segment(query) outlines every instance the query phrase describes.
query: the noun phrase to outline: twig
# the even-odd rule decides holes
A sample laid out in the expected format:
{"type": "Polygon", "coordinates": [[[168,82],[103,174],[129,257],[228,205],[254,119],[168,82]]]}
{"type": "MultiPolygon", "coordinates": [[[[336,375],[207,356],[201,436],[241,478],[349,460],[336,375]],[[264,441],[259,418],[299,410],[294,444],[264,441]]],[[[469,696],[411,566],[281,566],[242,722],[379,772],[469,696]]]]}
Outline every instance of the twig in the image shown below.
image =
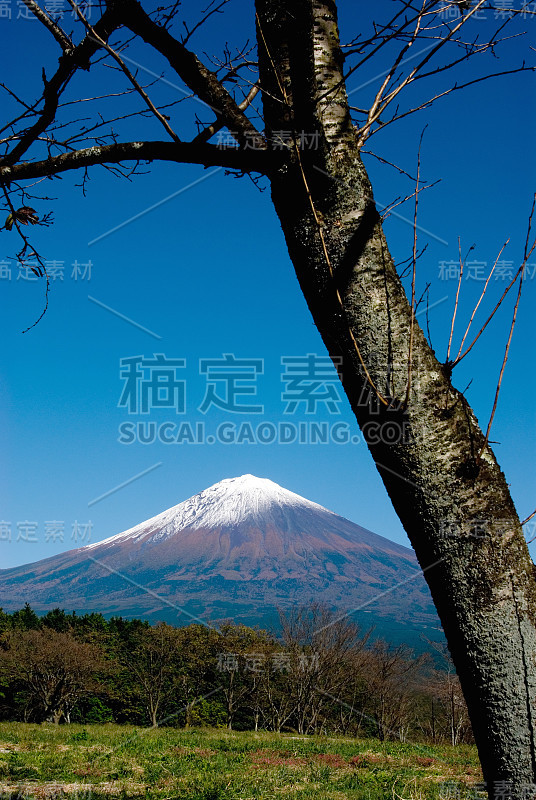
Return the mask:
{"type": "Polygon", "coordinates": [[[413,232],[412,269],[411,300],[411,315],[409,345],[408,358],[408,368],[406,392],[403,406],[404,410],[408,404],[410,395],[412,370],[414,327],[415,325],[415,314],[416,310],[415,305],[416,271],[417,255],[417,228],[418,206],[420,187],[420,172],[421,150],[423,138],[427,125],[421,133],[419,143],[417,161],[417,168],[414,209],[413,232]]]}
{"type": "Polygon", "coordinates": [[[480,452],[479,456],[481,456],[488,443],[490,433],[498,402],[498,399],[507,360],[510,346],[515,325],[522,287],[523,283],[524,271],[522,271],[520,276],[519,283],[518,292],[514,308],[511,325],[500,372],[498,381],[492,410],[486,432],[484,443],[480,452]]]}
{"type": "Polygon", "coordinates": [[[161,123],[166,131],[175,142],[179,142],[180,139],[171,127],[163,114],[158,110],[142,87],[130,71],[121,57],[106,41],[99,36],[80,10],[75,0],[68,0],[69,4],[73,9],[86,28],[91,38],[110,54],[130,81],[135,89],[142,98],[149,109],[161,123]]]}
{"type": "Polygon", "coordinates": [[[429,308],[429,290],[426,295],[426,325],[428,337],[429,344],[431,349],[433,350],[432,340],[430,331],[429,308]]]}
{"type": "Polygon", "coordinates": [[[455,301],[451,323],[451,327],[446,357],[446,364],[449,364],[451,346],[452,342],[455,323],[457,312],[459,297],[464,266],[464,262],[461,256],[461,241],[458,237],[459,260],[460,264],[460,268],[455,301]]]}
{"type": "MultiPolygon", "coordinates": [[[[220,118],[199,132],[192,141],[192,143],[200,143],[209,141],[211,137],[225,126],[225,121],[220,118]]],[[[245,99],[240,103],[238,107],[241,111],[245,111],[252,102],[260,90],[260,82],[253,85],[245,99]]]]}
{"type": "MultiPolygon", "coordinates": [[[[407,264],[407,266],[399,274],[400,279],[402,280],[407,277],[411,269],[412,265],[412,255],[402,261],[395,264],[395,270],[407,264]]],[[[417,255],[417,261],[422,257],[428,248],[428,243],[423,246],[423,247],[417,255]]]]}
{"type": "Polygon", "coordinates": [[[450,366],[453,367],[460,363],[462,359],[466,357],[481,336],[501,305],[504,299],[517,280],[525,265],[523,263],[519,268],[509,285],[507,286],[497,304],[472,342],[460,356],[459,356],[452,362],[450,366]]]}
{"type": "Polygon", "coordinates": [[[415,305],[415,312],[416,314],[418,310],[426,295],[427,298],[429,294],[429,290],[431,286],[430,282],[426,284],[426,285],[415,305]]]}
{"type": "Polygon", "coordinates": [[[490,433],[498,402],[499,394],[502,382],[516,321],[517,313],[521,296],[524,276],[524,269],[528,259],[536,247],[536,238],[529,250],[529,243],[532,225],[532,221],[536,202],[536,193],[533,199],[531,211],[529,217],[528,227],[524,254],[524,258],[519,279],[519,283],[517,296],[513,312],[512,320],[498,381],[492,410],[485,436],[485,440],[479,455],[481,456],[488,443],[490,433]]]}
{"type": "Polygon", "coordinates": [[[31,245],[28,239],[21,229],[17,217],[16,211],[10,198],[9,193],[5,185],[1,184],[3,193],[5,197],[12,216],[13,222],[18,232],[24,243],[24,247],[18,256],[22,265],[27,248],[31,250],[31,254],[35,257],[46,279],[45,296],[45,304],[41,313],[32,325],[22,331],[22,333],[26,333],[38,324],[45,314],[48,308],[50,283],[48,273],[43,261],[35,249],[31,245]]]}
{"type": "MultiPolygon", "coordinates": [[[[523,63],[522,66],[510,70],[506,70],[481,76],[470,81],[460,84],[457,83],[448,89],[430,98],[419,105],[411,108],[399,114],[397,109],[392,117],[384,122],[377,119],[375,121],[376,127],[368,132],[366,138],[367,140],[376,133],[389,125],[402,119],[412,114],[416,113],[429,107],[438,100],[444,98],[452,93],[469,87],[478,83],[496,78],[528,71],[533,72],[535,67],[527,66],[523,63]]],[[[418,78],[413,78],[412,82],[418,78]]],[[[385,110],[385,106],[381,113],[385,110]]]]}
{"type": "MultiPolygon", "coordinates": [[[[522,527],[524,525],[532,519],[536,514],[536,508],[528,517],[524,519],[521,523],[522,527]]],[[[535,537],[536,539],[536,534],[535,537]]]]}
{"type": "Polygon", "coordinates": [[[501,255],[510,240],[508,239],[499,252],[483,288],[481,295],[473,311],[466,330],[462,339],[458,353],[454,363],[458,363],[458,359],[462,351],[466,339],[475,316],[481,302],[486,292],[489,282],[501,255]]]}
{"type": "MultiPolygon", "coordinates": [[[[382,222],[386,220],[394,209],[399,206],[403,204],[414,197],[415,197],[415,191],[401,199],[399,197],[394,200],[392,204],[384,208],[381,215],[382,222]]],[[[428,189],[432,188],[439,183],[441,179],[438,179],[431,184],[423,185],[419,187],[419,192],[428,189]]]]}
{"type": "Polygon", "coordinates": [[[410,180],[415,181],[415,177],[397,165],[390,161],[378,155],[372,151],[368,150],[361,150],[361,154],[369,155],[375,158],[379,161],[384,164],[392,167],[397,170],[401,174],[406,175],[410,180]]]}
{"type": "MultiPolygon", "coordinates": [[[[21,132],[18,144],[9,152],[5,154],[1,160],[3,166],[15,165],[55,119],[60,98],[79,68],[89,68],[90,59],[96,52],[98,48],[94,44],[94,40],[87,36],[74,48],[72,53],[63,55],[59,60],[56,72],[49,80],[45,78],[43,91],[38,104],[42,101],[43,105],[36,121],[28,128],[21,132]]],[[[120,26],[117,8],[108,7],[99,19],[93,27],[107,37],[120,26]]]]}
{"type": "Polygon", "coordinates": [[[395,86],[384,96],[387,87],[407,51],[416,40],[419,32],[424,14],[424,4],[418,16],[415,28],[411,35],[410,39],[400,52],[378,91],[368,114],[367,122],[360,131],[359,146],[362,146],[368,137],[371,126],[378,120],[385,109],[398,95],[405,88],[412,82],[421,70],[439,50],[445,46],[461,28],[484,4],[487,0],[478,0],[472,9],[462,17],[460,22],[451,29],[448,34],[440,38],[438,43],[430,48],[422,60],[410,71],[408,75],[395,86]]]}
{"type": "MultiPolygon", "coordinates": [[[[188,29],[187,24],[183,22],[187,35],[181,39],[181,42],[184,46],[192,36],[196,30],[198,30],[213,14],[221,12],[221,8],[227,4],[230,0],[223,0],[215,7],[210,10],[210,6],[206,10],[207,12],[203,18],[195,24],[192,29],[188,29]]],[[[170,19],[169,14],[163,26],[167,25],[170,19]]]]}

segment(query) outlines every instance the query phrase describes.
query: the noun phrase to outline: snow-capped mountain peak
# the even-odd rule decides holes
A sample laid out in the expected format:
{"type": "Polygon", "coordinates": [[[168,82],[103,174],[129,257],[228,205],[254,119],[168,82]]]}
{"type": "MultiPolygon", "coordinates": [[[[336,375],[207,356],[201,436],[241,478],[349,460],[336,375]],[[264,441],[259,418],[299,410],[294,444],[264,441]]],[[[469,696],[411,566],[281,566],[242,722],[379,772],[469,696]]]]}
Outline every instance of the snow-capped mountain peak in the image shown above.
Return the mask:
{"type": "Polygon", "coordinates": [[[146,536],[151,530],[156,532],[149,539],[156,542],[185,529],[210,529],[236,526],[248,521],[254,524],[256,520],[261,520],[265,523],[270,516],[277,514],[279,518],[287,516],[291,511],[313,511],[335,516],[325,508],[294,493],[267,479],[246,474],[239,477],[224,479],[166,511],[132,528],[93,545],[88,545],[85,549],[146,536]]]}
{"type": "Polygon", "coordinates": [[[175,508],[175,518],[184,528],[194,524],[198,527],[210,527],[237,524],[248,518],[267,514],[274,507],[283,508],[287,506],[313,509],[319,511],[328,511],[321,506],[285,489],[269,479],[259,478],[250,474],[235,478],[225,479],[196,495],[175,508]]]}
{"type": "Polygon", "coordinates": [[[225,479],[156,516],[105,540],[53,556],[40,562],[0,571],[0,595],[4,609],[15,610],[28,601],[39,611],[60,607],[70,610],[92,611],[169,620],[174,624],[199,618],[247,620],[261,625],[260,616],[266,613],[271,626],[276,609],[318,600],[340,609],[363,608],[406,622],[415,613],[432,625],[438,624],[424,580],[419,574],[414,553],[264,478],[244,475],[225,479]]]}

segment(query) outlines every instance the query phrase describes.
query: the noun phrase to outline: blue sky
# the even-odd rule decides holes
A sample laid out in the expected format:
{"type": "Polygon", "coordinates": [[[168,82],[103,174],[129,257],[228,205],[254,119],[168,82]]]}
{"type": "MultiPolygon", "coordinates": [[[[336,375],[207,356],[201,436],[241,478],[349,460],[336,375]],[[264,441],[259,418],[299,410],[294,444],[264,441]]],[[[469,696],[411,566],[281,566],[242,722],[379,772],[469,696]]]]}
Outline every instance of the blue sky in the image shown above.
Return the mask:
{"type": "MultiPolygon", "coordinates": [[[[34,244],[59,276],[51,284],[49,311],[31,332],[21,333],[41,313],[43,282],[24,280],[12,258],[18,249],[15,233],[0,232],[2,314],[0,519],[11,528],[11,539],[0,540],[0,566],[7,567],[40,559],[82,543],[101,540],[156,514],[223,478],[249,473],[267,477],[380,534],[403,543],[408,543],[340,389],[328,378],[331,393],[338,392],[334,414],[321,401],[310,415],[300,403],[294,413],[285,413],[282,358],[327,355],[297,284],[265,180],[262,193],[247,178],[237,179],[218,169],[155,163],[129,183],[100,169],[92,170],[85,198],[73,172],[35,188],[52,199],[31,201],[38,213],[54,212],[54,226],[32,230],[34,244]],[[122,423],[204,424],[206,436],[214,435],[220,423],[263,425],[266,434],[283,422],[299,428],[314,422],[349,433],[348,443],[126,444],[118,441],[122,423]],[[184,414],[173,407],[153,408],[148,415],[132,414],[118,404],[124,387],[120,361],[137,356],[150,360],[157,354],[186,361],[175,373],[186,394],[184,414]],[[262,370],[242,384],[256,393],[239,395],[237,402],[264,406],[260,414],[233,413],[216,407],[200,412],[208,383],[199,361],[222,359],[225,353],[262,363],[262,370]]],[[[479,84],[391,127],[371,139],[368,149],[412,172],[415,168],[419,134],[427,123],[422,150],[422,177],[442,182],[420,196],[419,244],[429,246],[417,269],[420,287],[430,281],[431,334],[438,356],[445,356],[457,280],[445,278],[449,262],[456,261],[460,236],[463,250],[475,243],[462,293],[455,338],[457,343],[482,288],[482,277],[509,236],[503,273],[520,264],[535,180],[534,151],[529,133],[535,126],[534,78],[524,73],[479,84]]],[[[491,438],[522,518],[536,506],[533,463],[534,441],[533,307],[536,282],[536,259],[532,257],[491,438]]],[[[38,90],[42,65],[52,74],[58,55],[34,21],[16,18],[18,7],[13,0],[11,19],[3,18],[2,74],[29,99],[38,90]]],[[[513,303],[509,300],[468,358],[455,370],[454,383],[462,389],[472,380],[467,396],[483,426],[488,422],[513,303]]],[[[200,53],[220,53],[226,40],[241,44],[253,34],[252,5],[244,0],[232,0],[225,15],[213,20],[192,43],[200,53]]],[[[366,155],[377,201],[383,206],[412,191],[408,180],[366,155]]],[[[412,252],[411,202],[386,221],[386,232],[395,260],[402,261],[412,252]]],[[[348,81],[354,104],[366,104],[388,63],[379,61],[348,81]]],[[[95,78],[83,74],[70,95],[104,93],[123,83],[113,71],[102,68],[95,78]]],[[[370,23],[369,12],[353,2],[340,2],[342,41],[370,23]]],[[[517,39],[506,44],[501,61],[482,62],[475,70],[515,68],[528,48],[517,39]]],[[[156,121],[119,122],[122,139],[164,138],[156,121]]],[[[190,101],[170,113],[186,139],[195,110],[208,122],[212,115],[190,101]]],[[[134,46],[129,56],[142,66],[140,75],[159,74],[163,65],[145,48],[134,46]]],[[[178,89],[158,81],[150,91],[158,102],[182,97],[180,81],[166,73],[178,89]]],[[[484,320],[508,282],[502,278],[491,282],[490,295],[475,324],[484,320]]],[[[480,24],[483,36],[497,23],[490,10],[480,24]]],[[[516,21],[515,30],[531,30],[535,20],[516,21]]],[[[183,4],[185,18],[194,19],[195,3],[183,4]]],[[[471,79],[474,67],[463,66],[458,78],[471,79]]],[[[430,85],[432,95],[445,88],[443,78],[430,85]]],[[[378,15],[390,4],[378,3],[378,15]]],[[[224,383],[213,385],[223,395],[224,383]]]]}

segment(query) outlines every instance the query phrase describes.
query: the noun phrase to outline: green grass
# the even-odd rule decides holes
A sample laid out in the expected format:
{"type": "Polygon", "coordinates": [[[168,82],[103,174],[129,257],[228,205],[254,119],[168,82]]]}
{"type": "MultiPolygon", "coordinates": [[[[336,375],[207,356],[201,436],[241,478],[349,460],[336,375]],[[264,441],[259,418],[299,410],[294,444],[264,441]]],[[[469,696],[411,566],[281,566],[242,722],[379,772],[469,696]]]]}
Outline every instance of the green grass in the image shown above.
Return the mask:
{"type": "Polygon", "coordinates": [[[64,726],[0,723],[0,796],[6,800],[13,798],[69,798],[79,800],[146,798],[150,800],[262,800],[397,800],[438,800],[443,797],[475,797],[470,788],[482,779],[475,748],[406,744],[365,739],[310,737],[205,729],[180,730],[165,728],[156,730],[114,725],[64,726]],[[443,786],[447,780],[461,787],[460,794],[448,793],[443,786]]]}

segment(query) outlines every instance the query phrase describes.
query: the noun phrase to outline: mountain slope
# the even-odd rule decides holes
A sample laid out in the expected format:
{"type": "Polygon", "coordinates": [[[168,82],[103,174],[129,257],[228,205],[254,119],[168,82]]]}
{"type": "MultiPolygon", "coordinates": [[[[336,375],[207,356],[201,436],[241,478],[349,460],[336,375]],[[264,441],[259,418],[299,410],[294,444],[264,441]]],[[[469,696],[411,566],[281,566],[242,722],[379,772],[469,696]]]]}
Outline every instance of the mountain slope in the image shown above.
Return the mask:
{"type": "Polygon", "coordinates": [[[437,626],[437,619],[427,588],[412,551],[373,533],[266,479],[246,475],[220,482],[172,508],[128,530],[99,542],[21,567],[0,571],[0,604],[6,611],[21,607],[26,601],[40,611],[59,606],[66,609],[141,616],[184,624],[194,618],[213,619],[228,617],[249,623],[264,624],[275,608],[315,601],[348,610],[364,606],[362,610],[393,623],[437,626]]]}

